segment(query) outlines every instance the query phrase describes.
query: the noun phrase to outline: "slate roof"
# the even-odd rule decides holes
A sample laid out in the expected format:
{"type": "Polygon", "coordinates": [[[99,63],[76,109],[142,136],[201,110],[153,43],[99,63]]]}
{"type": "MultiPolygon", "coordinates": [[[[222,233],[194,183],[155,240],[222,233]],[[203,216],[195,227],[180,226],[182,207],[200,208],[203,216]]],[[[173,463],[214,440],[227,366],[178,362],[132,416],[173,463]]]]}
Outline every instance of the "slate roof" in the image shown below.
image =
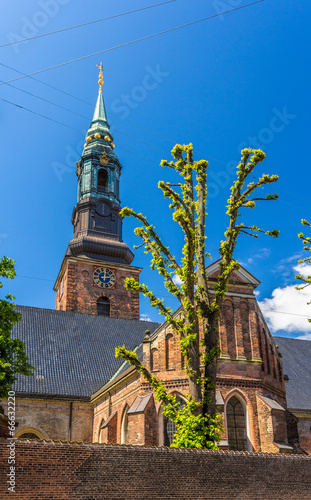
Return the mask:
{"type": "Polygon", "coordinates": [[[286,384],[287,402],[289,409],[300,409],[311,410],[311,341],[280,337],[273,337],[276,343],[280,352],[284,356],[282,357],[284,374],[288,375],[289,380],[286,384]]]}
{"type": "MultiPolygon", "coordinates": [[[[112,376],[109,382],[110,382],[116,378],[120,375],[126,372],[128,368],[132,367],[131,366],[127,361],[123,361],[123,362],[118,369],[112,376]]],[[[138,357],[139,361],[143,362],[143,345],[141,342],[134,350],[136,353],[138,357]]]]}
{"type": "Polygon", "coordinates": [[[133,349],[140,344],[147,328],[152,332],[158,327],[159,323],[114,318],[23,306],[17,306],[16,310],[22,314],[22,320],[14,326],[12,336],[21,339],[25,344],[27,354],[31,363],[36,369],[34,377],[26,377],[20,374],[13,389],[17,392],[38,395],[66,397],[70,396],[88,399],[95,392],[108,382],[111,377],[122,364],[124,360],[117,360],[114,355],[115,347],[125,344],[127,348],[133,349]]]}

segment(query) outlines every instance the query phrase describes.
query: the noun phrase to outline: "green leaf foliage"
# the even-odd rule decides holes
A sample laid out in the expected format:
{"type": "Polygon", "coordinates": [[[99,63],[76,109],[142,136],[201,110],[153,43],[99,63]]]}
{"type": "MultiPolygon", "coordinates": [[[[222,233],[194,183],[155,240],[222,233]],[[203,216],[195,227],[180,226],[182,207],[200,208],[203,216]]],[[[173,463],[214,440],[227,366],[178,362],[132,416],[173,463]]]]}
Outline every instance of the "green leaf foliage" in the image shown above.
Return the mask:
{"type": "MultiPolygon", "coordinates": [[[[11,337],[11,332],[14,325],[21,320],[21,316],[15,309],[14,297],[9,293],[5,298],[0,300],[0,398],[6,397],[16,379],[16,374],[33,375],[33,368],[28,362],[28,357],[26,356],[24,343],[19,339],[11,337]]],[[[6,256],[0,259],[0,276],[11,279],[15,277],[14,261],[6,256]]],[[[4,285],[0,283],[0,289],[4,285]]]]}
{"type": "MultiPolygon", "coordinates": [[[[302,276],[300,273],[299,275],[295,275],[295,278],[300,281],[302,285],[296,287],[297,290],[301,290],[311,285],[311,275],[309,276],[302,276]]],[[[299,233],[298,238],[302,240],[303,244],[303,249],[307,251],[307,252],[311,252],[311,237],[309,236],[305,236],[304,233],[299,233]]],[[[311,264],[311,256],[307,256],[306,258],[298,260],[298,263],[306,263],[311,264]]],[[[311,228],[311,223],[304,219],[301,220],[302,225],[306,226],[310,228],[311,228]]],[[[311,318],[309,318],[308,321],[311,322],[311,318]]],[[[307,304],[311,304],[311,300],[307,304]]]]}
{"type": "Polygon", "coordinates": [[[189,392],[185,406],[181,410],[175,397],[167,393],[165,383],[160,380],[161,375],[155,377],[138,359],[136,353],[127,350],[125,346],[116,348],[116,356],[127,361],[141,373],[153,389],[156,399],[162,403],[163,413],[176,423],[177,431],[172,446],[191,448],[217,448],[221,431],[221,422],[216,403],[216,381],[217,363],[220,353],[218,337],[219,309],[226,292],[231,273],[240,267],[233,255],[239,235],[243,233],[256,238],[261,233],[274,237],[278,236],[278,230],[264,230],[255,225],[247,226],[243,223],[237,223],[245,208],[254,209],[259,201],[275,201],[278,197],[276,193],[262,197],[254,196],[254,192],[259,188],[277,181],[278,177],[274,175],[262,174],[257,181],[248,182],[249,177],[254,178],[254,170],[265,158],[263,151],[246,148],[242,150],[241,160],[237,167],[237,177],[232,187],[227,209],[229,224],[224,234],[226,238],[220,244],[220,273],[214,284],[208,282],[205,259],[210,256],[205,247],[206,236],[205,232],[208,162],[204,160],[195,161],[192,144],[184,145],[177,144],[172,151],[173,161],[162,160],[160,166],[173,169],[181,178],[181,182],[173,183],[160,181],[158,186],[169,201],[173,219],[181,228],[184,234],[183,258],[178,263],[169,247],[165,245],[153,226],[145,216],[128,208],[123,208],[120,213],[122,217],[134,217],[141,225],[135,229],[135,234],[143,241],[137,248],[142,246],[151,257],[151,268],[156,269],[163,278],[165,286],[180,302],[180,318],[144,284],[140,284],[132,278],[125,279],[125,288],[144,294],[165,318],[179,342],[185,364],[184,369],[189,381],[189,392]],[[180,285],[176,285],[175,277],[179,277],[180,285]]]}

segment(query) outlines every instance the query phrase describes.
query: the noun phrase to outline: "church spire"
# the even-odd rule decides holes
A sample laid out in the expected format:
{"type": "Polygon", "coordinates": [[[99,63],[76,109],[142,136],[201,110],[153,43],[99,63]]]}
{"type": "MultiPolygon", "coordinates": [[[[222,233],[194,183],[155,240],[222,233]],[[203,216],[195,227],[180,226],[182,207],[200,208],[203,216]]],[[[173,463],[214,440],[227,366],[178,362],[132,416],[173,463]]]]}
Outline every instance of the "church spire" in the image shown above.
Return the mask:
{"type": "Polygon", "coordinates": [[[93,117],[89,128],[87,134],[85,148],[90,141],[97,139],[104,139],[113,149],[114,147],[112,134],[110,132],[110,127],[107,119],[107,115],[104,101],[103,96],[103,66],[101,62],[97,67],[99,68],[99,75],[98,82],[99,86],[98,95],[93,117]]]}
{"type": "Polygon", "coordinates": [[[120,215],[121,203],[119,193],[119,188],[122,166],[114,150],[113,138],[110,132],[103,96],[103,64],[99,64],[99,90],[93,118],[90,125],[81,157],[76,163],[77,169],[78,190],[77,203],[73,210],[72,221],[74,232],[73,237],[70,241],[54,288],[57,292],[56,309],[95,314],[105,314],[115,317],[139,319],[139,301],[137,293],[129,293],[124,286],[124,279],[129,276],[138,279],[140,269],[130,266],[134,256],[132,251],[122,240],[122,219],[120,215]]]}

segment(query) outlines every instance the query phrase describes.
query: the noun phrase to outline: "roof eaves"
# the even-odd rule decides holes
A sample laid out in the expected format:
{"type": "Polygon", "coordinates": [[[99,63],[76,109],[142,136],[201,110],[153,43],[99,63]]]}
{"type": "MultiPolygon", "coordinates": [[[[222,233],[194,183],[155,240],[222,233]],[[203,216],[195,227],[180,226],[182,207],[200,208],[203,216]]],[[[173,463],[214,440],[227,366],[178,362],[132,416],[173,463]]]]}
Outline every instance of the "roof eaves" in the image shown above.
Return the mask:
{"type": "Polygon", "coordinates": [[[134,366],[130,366],[127,370],[109,382],[91,396],[90,400],[92,403],[101,396],[105,394],[107,392],[114,386],[118,384],[123,378],[125,378],[129,377],[132,373],[136,371],[134,366]]]}

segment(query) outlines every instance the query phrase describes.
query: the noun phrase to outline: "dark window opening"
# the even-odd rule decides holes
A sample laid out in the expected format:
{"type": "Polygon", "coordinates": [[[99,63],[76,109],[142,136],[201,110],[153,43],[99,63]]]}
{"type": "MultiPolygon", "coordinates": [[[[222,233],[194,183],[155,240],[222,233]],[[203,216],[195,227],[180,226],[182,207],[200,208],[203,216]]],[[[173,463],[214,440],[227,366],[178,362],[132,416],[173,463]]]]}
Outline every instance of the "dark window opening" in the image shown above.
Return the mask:
{"type": "MultiPolygon", "coordinates": [[[[267,371],[269,375],[271,374],[270,363],[269,348],[268,350],[267,338],[265,338],[265,349],[266,353],[267,367],[267,371]]],[[[263,330],[263,334],[265,337],[265,333],[263,330]]]]}
{"type": "Polygon", "coordinates": [[[227,422],[228,436],[229,450],[243,451],[247,450],[246,427],[245,420],[245,416],[243,407],[240,401],[234,395],[229,401],[227,405],[227,422]]]}
{"type": "Polygon", "coordinates": [[[275,356],[274,351],[271,345],[270,344],[271,353],[271,357],[273,365],[273,375],[276,380],[277,378],[277,373],[275,363],[276,359],[275,361],[275,356]]]}
{"type": "Polygon", "coordinates": [[[128,415],[127,413],[129,409],[128,405],[127,405],[124,412],[122,426],[122,432],[123,430],[122,437],[122,444],[129,444],[129,430],[128,415]]]}
{"type": "Polygon", "coordinates": [[[98,183],[97,181],[98,189],[101,190],[105,190],[107,182],[108,177],[108,173],[107,171],[103,169],[99,169],[98,174],[98,183]]]}
{"type": "Polygon", "coordinates": [[[262,360],[261,369],[261,371],[264,371],[265,369],[264,359],[263,350],[261,334],[259,328],[258,330],[258,334],[259,346],[260,356],[262,360]]]}
{"type": "Polygon", "coordinates": [[[158,358],[158,350],[155,348],[151,350],[150,361],[150,367],[151,371],[156,371],[159,369],[158,358]]]}
{"type": "Polygon", "coordinates": [[[282,382],[283,380],[283,374],[281,362],[279,360],[277,361],[278,367],[279,381],[282,382]]]}
{"type": "MultiPolygon", "coordinates": [[[[175,435],[177,431],[177,427],[176,424],[163,414],[163,422],[164,442],[164,446],[168,446],[169,447],[172,443],[175,435]]],[[[182,409],[185,405],[186,404],[184,400],[177,396],[176,399],[179,403],[179,409],[182,409]]]]}
{"type": "Polygon", "coordinates": [[[166,370],[173,369],[174,367],[174,355],[173,344],[174,338],[172,334],[168,334],[165,339],[166,357],[166,370]]]}
{"type": "Polygon", "coordinates": [[[22,434],[18,437],[20,438],[37,439],[41,439],[34,433],[30,432],[26,432],[22,434]]]}
{"type": "Polygon", "coordinates": [[[110,316],[110,303],[108,299],[106,298],[100,297],[97,302],[97,315],[110,316]]]}

